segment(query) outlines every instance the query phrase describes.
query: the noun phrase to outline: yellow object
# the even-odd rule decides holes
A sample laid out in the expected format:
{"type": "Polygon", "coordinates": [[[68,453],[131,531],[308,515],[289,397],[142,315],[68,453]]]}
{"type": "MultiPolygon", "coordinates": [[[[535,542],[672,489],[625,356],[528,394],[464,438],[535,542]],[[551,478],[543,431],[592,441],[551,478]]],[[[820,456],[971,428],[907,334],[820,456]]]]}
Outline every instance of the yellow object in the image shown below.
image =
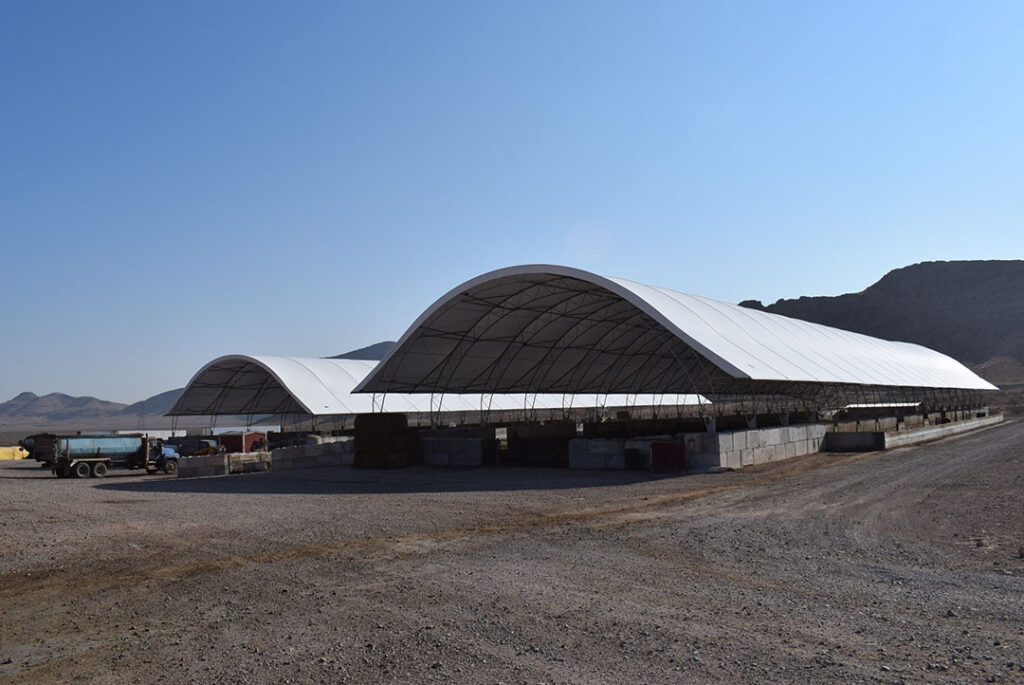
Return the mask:
{"type": "Polygon", "coordinates": [[[16,446],[12,447],[0,447],[0,460],[14,460],[26,458],[29,454],[27,451],[20,447],[16,446]]]}

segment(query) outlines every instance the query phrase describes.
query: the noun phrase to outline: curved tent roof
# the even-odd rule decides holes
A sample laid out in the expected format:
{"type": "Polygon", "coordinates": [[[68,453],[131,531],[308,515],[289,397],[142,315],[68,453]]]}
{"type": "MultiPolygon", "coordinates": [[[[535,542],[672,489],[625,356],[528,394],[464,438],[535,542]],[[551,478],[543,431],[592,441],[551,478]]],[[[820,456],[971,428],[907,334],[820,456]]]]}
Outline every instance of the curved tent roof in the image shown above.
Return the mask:
{"type": "MultiPolygon", "coordinates": [[[[353,389],[379,362],[366,360],[229,355],[211,361],[195,374],[168,415],[244,415],[269,414],[350,415],[375,411],[371,394],[352,394],[353,389]]],[[[571,407],[602,407],[657,406],[663,404],[696,404],[699,399],[693,396],[557,395],[514,395],[447,394],[436,397],[434,409],[443,413],[488,410],[559,409],[571,407]]],[[[382,398],[384,411],[428,414],[432,407],[430,394],[388,394],[382,398]]]]}
{"type": "Polygon", "coordinates": [[[510,392],[699,393],[706,395],[758,391],[785,394],[787,388],[828,385],[981,391],[997,389],[952,358],[917,344],[894,342],[669,290],[562,266],[525,265],[485,273],[451,290],[423,312],[385,359],[356,387],[355,392],[510,392]]]}

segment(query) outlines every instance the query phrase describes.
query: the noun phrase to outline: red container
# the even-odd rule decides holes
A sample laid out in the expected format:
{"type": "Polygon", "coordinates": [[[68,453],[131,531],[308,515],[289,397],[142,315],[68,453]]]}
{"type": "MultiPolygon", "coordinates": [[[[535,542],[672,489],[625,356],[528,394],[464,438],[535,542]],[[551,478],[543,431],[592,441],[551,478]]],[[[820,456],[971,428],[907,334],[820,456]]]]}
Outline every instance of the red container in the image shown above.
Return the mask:
{"type": "Polygon", "coordinates": [[[651,471],[657,473],[677,473],[684,470],[684,457],[683,444],[680,442],[651,442],[651,471]]]}
{"type": "Polygon", "coordinates": [[[225,450],[230,453],[236,453],[240,452],[245,453],[256,451],[266,444],[266,437],[264,433],[254,432],[227,432],[218,436],[220,440],[220,444],[224,446],[225,450]]]}

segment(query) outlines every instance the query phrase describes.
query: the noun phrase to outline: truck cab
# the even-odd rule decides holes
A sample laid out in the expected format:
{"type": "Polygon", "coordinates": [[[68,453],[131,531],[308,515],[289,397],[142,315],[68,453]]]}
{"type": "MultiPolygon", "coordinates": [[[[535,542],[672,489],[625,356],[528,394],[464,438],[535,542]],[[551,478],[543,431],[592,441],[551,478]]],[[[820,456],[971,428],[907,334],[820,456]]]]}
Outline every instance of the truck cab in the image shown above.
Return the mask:
{"type": "Polygon", "coordinates": [[[177,469],[178,462],[180,455],[174,447],[170,445],[165,445],[162,440],[151,438],[149,441],[148,457],[146,465],[147,473],[153,474],[158,471],[162,471],[167,474],[175,474],[177,469]]]}

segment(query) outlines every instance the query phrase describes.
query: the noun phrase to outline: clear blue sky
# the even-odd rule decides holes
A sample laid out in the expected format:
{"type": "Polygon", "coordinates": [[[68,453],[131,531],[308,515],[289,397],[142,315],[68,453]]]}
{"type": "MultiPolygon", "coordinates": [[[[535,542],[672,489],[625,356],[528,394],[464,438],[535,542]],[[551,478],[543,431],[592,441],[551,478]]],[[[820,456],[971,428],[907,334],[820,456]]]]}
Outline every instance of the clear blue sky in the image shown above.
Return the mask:
{"type": "Polygon", "coordinates": [[[930,259],[1024,258],[1024,3],[908,2],[251,2],[10,2],[0,3],[0,181],[5,333],[0,339],[0,402],[24,390],[89,395],[128,403],[184,384],[204,362],[227,352],[326,356],[400,335],[422,310],[451,287],[486,270],[519,263],[559,263],[734,302],[859,291],[893,268],[930,259]]]}

